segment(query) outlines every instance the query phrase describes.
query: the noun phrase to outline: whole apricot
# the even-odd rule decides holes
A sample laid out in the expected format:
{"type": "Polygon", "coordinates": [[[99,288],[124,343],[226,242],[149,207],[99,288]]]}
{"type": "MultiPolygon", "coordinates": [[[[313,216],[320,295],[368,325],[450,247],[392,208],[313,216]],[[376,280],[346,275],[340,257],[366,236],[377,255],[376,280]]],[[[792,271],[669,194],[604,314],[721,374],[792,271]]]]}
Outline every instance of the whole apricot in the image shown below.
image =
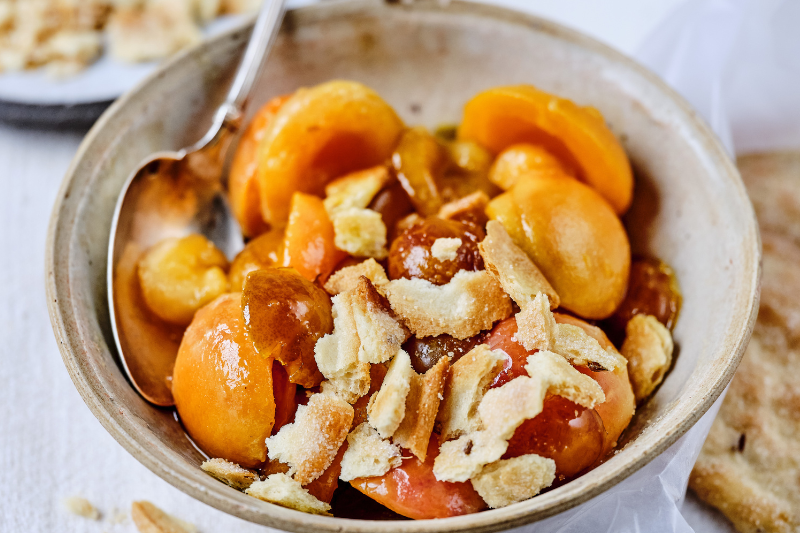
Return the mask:
{"type": "Polygon", "coordinates": [[[249,468],[257,467],[267,459],[265,439],[270,436],[274,424],[276,407],[273,393],[272,358],[262,356],[257,353],[245,327],[241,311],[241,293],[230,293],[221,296],[198,311],[183,337],[174,366],[172,390],[179,416],[185,428],[194,441],[210,456],[223,458],[249,468]]]}
{"type": "Polygon", "coordinates": [[[597,192],[581,182],[560,178],[543,177],[533,180],[522,180],[508,192],[492,201],[488,213],[501,222],[514,240],[531,258],[552,285],[561,298],[561,306],[583,317],[590,319],[602,319],[610,316],[624,299],[627,287],[631,257],[628,237],[622,224],[610,206],[597,192]],[[511,210],[491,205],[499,200],[501,204],[514,204],[511,210]]]}

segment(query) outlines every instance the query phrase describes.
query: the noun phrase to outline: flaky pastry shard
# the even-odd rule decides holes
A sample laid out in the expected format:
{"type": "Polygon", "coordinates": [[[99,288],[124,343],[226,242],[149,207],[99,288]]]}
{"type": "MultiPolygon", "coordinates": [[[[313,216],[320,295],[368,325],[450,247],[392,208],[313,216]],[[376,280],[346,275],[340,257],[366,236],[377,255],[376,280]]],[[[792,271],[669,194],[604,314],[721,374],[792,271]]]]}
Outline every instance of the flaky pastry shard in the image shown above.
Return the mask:
{"type": "Polygon", "coordinates": [[[474,214],[481,216],[485,216],[485,210],[489,202],[489,197],[482,191],[477,191],[468,195],[444,204],[440,209],[437,216],[444,219],[456,219],[468,217],[474,214]]]}
{"type": "Polygon", "coordinates": [[[383,286],[389,282],[388,278],[383,267],[372,257],[362,262],[352,266],[345,267],[331,275],[325,283],[324,288],[330,295],[334,296],[357,287],[361,276],[367,277],[375,287],[380,294],[383,286]]]}
{"type": "Polygon", "coordinates": [[[331,505],[319,500],[308,492],[299,482],[283,473],[271,474],[263,481],[255,481],[244,493],[264,501],[303,512],[330,516],[331,505]]]}
{"type": "Polygon", "coordinates": [[[487,223],[486,230],[486,237],[478,246],[487,270],[495,277],[508,295],[522,308],[533,301],[538,294],[543,293],[547,296],[551,309],[557,308],[560,304],[559,296],[539,269],[525,252],[515,244],[510,236],[500,222],[492,220],[487,223]]]}
{"type": "Polygon", "coordinates": [[[411,363],[409,355],[401,349],[392,360],[380,389],[371,398],[368,407],[368,418],[370,425],[376,429],[383,438],[389,438],[393,436],[405,414],[407,396],[411,388],[411,383],[416,375],[411,363]]]}
{"type": "Polygon", "coordinates": [[[334,228],[334,244],[338,249],[346,252],[355,257],[369,257],[380,259],[387,257],[388,253],[386,248],[387,238],[387,229],[380,214],[370,209],[351,207],[337,212],[330,217],[334,228]]]}
{"type": "Polygon", "coordinates": [[[577,371],[561,355],[546,351],[540,351],[529,356],[526,370],[530,376],[520,376],[497,388],[488,390],[478,407],[482,428],[462,436],[458,439],[443,443],[434,464],[433,473],[439,481],[464,482],[480,473],[485,465],[499,460],[507,449],[509,440],[521,423],[542,413],[544,400],[548,392],[562,396],[589,409],[606,400],[602,388],[591,378],[577,371]]]}
{"type": "Polygon", "coordinates": [[[426,457],[429,442],[443,393],[445,383],[450,369],[449,358],[443,357],[423,375],[413,374],[411,381],[411,386],[406,399],[405,414],[399,426],[393,435],[393,442],[411,451],[420,461],[424,462],[426,457]]]}
{"type": "Polygon", "coordinates": [[[307,406],[299,405],[293,423],[283,426],[276,435],[266,439],[269,458],[289,465],[289,472],[300,485],[306,485],[320,476],[331,464],[350,430],[354,416],[354,411],[351,405],[336,395],[328,393],[320,393],[310,396],[307,406]]]}
{"type": "Polygon", "coordinates": [[[362,276],[357,283],[352,301],[353,311],[359,342],[358,360],[362,363],[382,363],[391,359],[400,350],[401,346],[409,337],[408,331],[395,319],[388,304],[378,292],[368,278],[362,276]]]}
{"type": "Polygon", "coordinates": [[[348,446],[342,459],[340,478],[344,481],[350,481],[354,479],[365,477],[381,476],[393,468],[399,466],[402,462],[401,452],[399,447],[393,444],[388,440],[384,440],[375,429],[365,422],[356,427],[347,437],[348,446]]]}
{"type": "Polygon", "coordinates": [[[486,271],[469,271],[461,270],[447,284],[439,286],[422,279],[399,279],[390,281],[385,287],[385,292],[393,310],[403,321],[412,333],[420,337],[448,334],[459,339],[465,339],[475,335],[481,331],[492,327],[493,323],[509,316],[512,310],[510,300],[497,281],[486,271]]]}
{"type": "Polygon", "coordinates": [[[452,365],[445,388],[444,399],[438,413],[437,418],[441,425],[441,434],[443,441],[480,429],[480,418],[478,414],[478,406],[494,378],[501,372],[508,357],[502,350],[490,350],[486,344],[480,344],[465,354],[452,365]]]}
{"type": "Polygon", "coordinates": [[[213,458],[205,461],[201,465],[201,469],[213,477],[237,490],[243,491],[247,488],[254,482],[259,480],[259,475],[250,470],[246,469],[235,463],[233,463],[221,458],[213,458]]]}
{"type": "Polygon", "coordinates": [[[517,329],[516,340],[527,350],[544,350],[553,351],[558,330],[547,295],[539,292],[533,300],[523,306],[516,316],[517,329]]]}
{"type": "Polygon", "coordinates": [[[591,336],[580,326],[569,324],[557,324],[556,336],[552,351],[561,355],[574,365],[579,366],[587,366],[594,371],[606,370],[614,371],[628,364],[625,358],[613,349],[604,349],[596,339],[591,336]]]}
{"type": "Polygon", "coordinates": [[[325,188],[326,197],[323,202],[326,210],[331,218],[337,213],[352,208],[366,209],[377,193],[395,179],[389,172],[385,165],[380,165],[351,173],[336,179],[327,184],[325,188]]]}
{"type": "Polygon", "coordinates": [[[556,464],[552,459],[546,458],[533,454],[529,454],[509,459],[497,461],[484,467],[480,473],[471,479],[471,483],[478,493],[491,508],[503,507],[529,499],[551,485],[555,478],[556,464]]]}
{"type": "Polygon", "coordinates": [[[621,349],[622,354],[628,361],[628,371],[636,400],[638,402],[650,395],[661,382],[672,361],[673,346],[673,340],[669,330],[654,317],[650,315],[638,314],[632,317],[626,326],[626,337],[621,349]]]}

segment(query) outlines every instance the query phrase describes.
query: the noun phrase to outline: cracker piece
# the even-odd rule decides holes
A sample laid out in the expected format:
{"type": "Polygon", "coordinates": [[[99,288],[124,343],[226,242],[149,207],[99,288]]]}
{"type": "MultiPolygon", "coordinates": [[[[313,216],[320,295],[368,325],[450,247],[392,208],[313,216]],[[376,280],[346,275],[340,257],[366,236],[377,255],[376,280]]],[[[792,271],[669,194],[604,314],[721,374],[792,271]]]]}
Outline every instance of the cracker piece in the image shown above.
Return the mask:
{"type": "Polygon", "coordinates": [[[362,276],[358,282],[352,299],[353,305],[352,309],[359,341],[358,361],[362,363],[382,363],[391,359],[400,350],[402,343],[408,339],[409,333],[394,317],[388,303],[377,291],[367,277],[362,276]]]}
{"type": "Polygon", "coordinates": [[[332,313],[334,321],[334,331],[320,338],[315,345],[315,360],[320,371],[330,382],[327,386],[336,388],[338,394],[348,402],[353,403],[368,392],[370,381],[369,364],[359,361],[359,352],[361,344],[358,336],[356,320],[354,310],[356,295],[356,291],[348,291],[332,297],[332,313]]]}
{"type": "Polygon", "coordinates": [[[478,411],[482,424],[482,429],[468,433],[456,440],[444,442],[434,463],[433,472],[438,481],[463,482],[479,474],[485,465],[498,461],[507,450],[509,440],[524,421],[535,417],[542,411],[544,400],[548,392],[561,395],[577,403],[591,408],[605,399],[602,389],[593,379],[578,372],[558,354],[544,351],[530,355],[526,369],[531,376],[520,376],[499,387],[486,392],[478,407],[478,411]]]}
{"type": "Polygon", "coordinates": [[[387,229],[380,214],[370,209],[352,207],[338,212],[331,217],[334,228],[334,243],[337,248],[356,257],[370,257],[383,260],[388,254],[386,247],[387,239],[387,229]]]}
{"type": "Polygon", "coordinates": [[[509,296],[522,308],[533,301],[537,294],[542,293],[547,295],[551,309],[559,307],[561,299],[542,273],[525,252],[516,245],[501,223],[493,220],[488,222],[486,228],[486,237],[479,245],[479,250],[487,269],[498,281],[509,296]]]}
{"type": "Polygon", "coordinates": [[[587,366],[594,371],[614,371],[627,365],[625,358],[612,349],[604,349],[596,339],[591,336],[580,326],[569,324],[557,324],[557,333],[552,351],[561,355],[574,366],[587,366]]]}
{"type": "Polygon", "coordinates": [[[395,235],[398,235],[411,228],[424,222],[425,218],[415,212],[414,212],[399,220],[395,225],[395,235]]]}
{"type": "Polygon", "coordinates": [[[95,521],[100,519],[101,515],[97,508],[85,498],[77,496],[72,496],[63,499],[62,503],[66,510],[75,515],[95,521]]]}
{"type": "Polygon", "coordinates": [[[459,238],[437,238],[431,247],[431,255],[436,259],[440,261],[452,261],[456,259],[458,250],[462,244],[462,240],[459,238]]]}
{"type": "Polygon", "coordinates": [[[411,386],[406,399],[405,414],[399,426],[393,435],[393,442],[411,451],[420,461],[424,462],[426,457],[429,442],[439,407],[445,383],[450,369],[449,358],[443,358],[423,375],[414,375],[411,380],[411,386]]]}
{"type": "Polygon", "coordinates": [[[255,481],[259,480],[259,476],[253,471],[246,469],[235,463],[233,463],[221,458],[214,458],[204,461],[201,465],[201,469],[213,477],[237,490],[242,491],[251,485],[255,481]]]}
{"type": "Polygon", "coordinates": [[[409,355],[401,349],[392,360],[380,389],[370,400],[368,407],[368,420],[372,427],[376,428],[380,435],[385,438],[391,438],[399,426],[405,414],[407,397],[411,387],[411,382],[417,376],[413,369],[409,355]]]}
{"type": "Polygon", "coordinates": [[[501,460],[486,466],[478,475],[471,479],[471,483],[478,493],[491,508],[503,507],[529,499],[551,485],[555,478],[556,463],[551,459],[532,454],[501,460]]]}
{"type": "MultiPolygon", "coordinates": [[[[752,337],[702,449],[689,480],[690,486],[702,500],[717,508],[743,533],[800,532],[800,385],[795,371],[800,365],[800,246],[797,219],[786,217],[779,234],[762,230],[763,257],[760,308],[752,337]]],[[[783,210],[800,205],[800,181],[776,174],[780,168],[768,168],[768,155],[762,155],[763,173],[749,178],[765,180],[780,179],[779,183],[745,182],[752,186],[780,187],[785,196],[783,210]]],[[[786,162],[787,153],[777,153],[772,164],[778,167],[786,162]]],[[[800,152],[797,151],[795,169],[792,178],[800,177],[800,152]]],[[[782,221],[773,218],[772,223],[777,224],[782,221]]]]}
{"type": "Polygon", "coordinates": [[[355,289],[361,276],[366,276],[380,293],[383,286],[389,282],[384,269],[375,259],[370,258],[362,262],[352,266],[344,267],[330,276],[324,286],[324,288],[330,295],[334,296],[348,290],[355,289]]]}
{"type": "Polygon", "coordinates": [[[323,202],[330,217],[342,211],[352,208],[366,209],[375,195],[382,189],[392,182],[394,178],[389,172],[385,165],[380,165],[371,168],[351,173],[338,178],[326,185],[325,189],[326,197],[323,202]]]}
{"type": "Polygon", "coordinates": [[[305,485],[317,478],[330,466],[349,432],[355,413],[351,405],[335,395],[325,393],[311,395],[307,406],[299,405],[293,423],[283,426],[277,434],[266,439],[269,458],[289,465],[291,474],[301,485],[305,485]]]}
{"type": "Polygon", "coordinates": [[[385,287],[385,291],[392,308],[403,320],[412,333],[420,337],[448,334],[459,339],[466,339],[485,329],[490,329],[495,321],[501,320],[509,316],[512,310],[510,300],[495,279],[486,271],[467,271],[461,270],[446,285],[438,286],[421,279],[399,279],[390,281],[385,287]]]}
{"type": "Polygon", "coordinates": [[[131,517],[133,521],[140,533],[196,533],[197,529],[194,525],[171,515],[165,512],[150,502],[146,501],[133,501],[131,508],[131,517]]]}
{"type": "Polygon", "coordinates": [[[654,317],[650,315],[638,314],[631,318],[626,326],[626,337],[621,349],[623,355],[628,361],[628,372],[632,385],[637,403],[649,396],[661,382],[672,361],[673,341],[669,330],[654,317]]]}
{"type": "Polygon", "coordinates": [[[302,487],[300,483],[285,474],[277,473],[269,476],[263,481],[258,481],[252,484],[245,492],[249,495],[264,501],[306,513],[330,516],[331,505],[319,500],[302,487]]]}
{"type": "Polygon", "coordinates": [[[445,389],[444,399],[436,419],[441,423],[441,433],[443,440],[448,440],[469,432],[475,431],[480,429],[481,424],[477,409],[480,402],[492,381],[502,370],[507,359],[506,354],[500,350],[491,351],[487,345],[480,344],[465,354],[452,365],[445,389]]]}
{"type": "Polygon", "coordinates": [[[389,441],[382,439],[378,432],[366,423],[362,423],[347,436],[348,447],[344,454],[341,465],[341,472],[339,478],[345,481],[366,477],[381,476],[391,469],[400,465],[402,461],[400,448],[389,441]]]}
{"type": "Polygon", "coordinates": [[[468,195],[444,204],[440,209],[437,216],[444,219],[458,219],[470,215],[474,213],[480,216],[485,216],[485,210],[489,202],[489,197],[482,191],[477,191],[468,195]]]}
{"type": "Polygon", "coordinates": [[[553,350],[557,333],[557,325],[550,307],[548,296],[540,292],[530,303],[525,304],[516,316],[517,329],[516,340],[527,350],[553,350]]]}

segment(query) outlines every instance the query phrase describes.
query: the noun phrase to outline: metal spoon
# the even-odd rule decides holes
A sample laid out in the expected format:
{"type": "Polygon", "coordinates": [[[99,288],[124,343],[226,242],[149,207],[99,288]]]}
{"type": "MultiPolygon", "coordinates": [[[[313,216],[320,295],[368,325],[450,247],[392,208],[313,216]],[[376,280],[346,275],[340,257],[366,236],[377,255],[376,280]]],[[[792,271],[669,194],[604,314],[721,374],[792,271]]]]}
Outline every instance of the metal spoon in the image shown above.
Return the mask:
{"type": "Polygon", "coordinates": [[[162,239],[197,232],[204,234],[230,257],[243,247],[242,237],[222,195],[222,171],[230,142],[240,127],[245,107],[252,87],[276,38],[284,12],[284,0],[265,0],[257,19],[250,40],[225,101],[215,114],[212,126],[197,144],[175,152],[159,152],[145,159],[127,181],[120,194],[113,217],[110,236],[107,275],[107,285],[112,329],[122,364],[132,384],[147,401],[160,406],[174,405],[170,384],[172,370],[184,327],[167,324],[151,314],[146,307],[138,284],[137,263],[143,252],[162,239]]]}

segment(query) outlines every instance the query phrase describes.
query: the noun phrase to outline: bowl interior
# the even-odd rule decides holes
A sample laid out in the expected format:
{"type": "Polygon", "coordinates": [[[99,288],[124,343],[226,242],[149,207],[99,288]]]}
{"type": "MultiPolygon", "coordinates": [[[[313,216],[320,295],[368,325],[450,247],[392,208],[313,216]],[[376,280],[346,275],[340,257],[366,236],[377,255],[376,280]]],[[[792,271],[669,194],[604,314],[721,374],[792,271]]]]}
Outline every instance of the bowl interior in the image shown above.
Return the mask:
{"type": "MultiPolygon", "coordinates": [[[[271,97],[334,78],[356,79],[376,89],[408,123],[430,126],[458,122],[463,104],[478,91],[497,85],[528,83],[601,110],[629,154],[637,177],[634,206],[625,218],[634,251],[657,256],[675,267],[685,299],[674,336],[679,352],[674,367],[655,396],[636,415],[621,452],[586,476],[531,500],[507,508],[454,519],[402,523],[405,531],[479,531],[509,527],[537,520],[581,503],[629,475],[673,442],[705,412],[732,376],[752,327],[757,296],[759,242],[754,217],[735,168],[714,137],[683,102],[653,76],[619,54],[583,36],[531,16],[469,3],[424,1],[408,6],[371,0],[326,3],[291,12],[254,96],[250,112],[271,97]]],[[[109,325],[105,279],[109,227],[114,205],[125,178],[141,159],[155,151],[181,148],[202,135],[224,93],[248,34],[247,27],[224,35],[172,61],[137,89],[114,104],[88,135],[66,178],[53,214],[48,245],[48,286],[51,315],[67,367],[83,398],[111,434],[144,464],[182,490],[218,508],[255,522],[295,531],[388,531],[397,525],[309,516],[264,503],[232,490],[198,470],[203,457],[188,441],[171,411],[152,408],[135,393],[120,370],[109,325]]]]}

